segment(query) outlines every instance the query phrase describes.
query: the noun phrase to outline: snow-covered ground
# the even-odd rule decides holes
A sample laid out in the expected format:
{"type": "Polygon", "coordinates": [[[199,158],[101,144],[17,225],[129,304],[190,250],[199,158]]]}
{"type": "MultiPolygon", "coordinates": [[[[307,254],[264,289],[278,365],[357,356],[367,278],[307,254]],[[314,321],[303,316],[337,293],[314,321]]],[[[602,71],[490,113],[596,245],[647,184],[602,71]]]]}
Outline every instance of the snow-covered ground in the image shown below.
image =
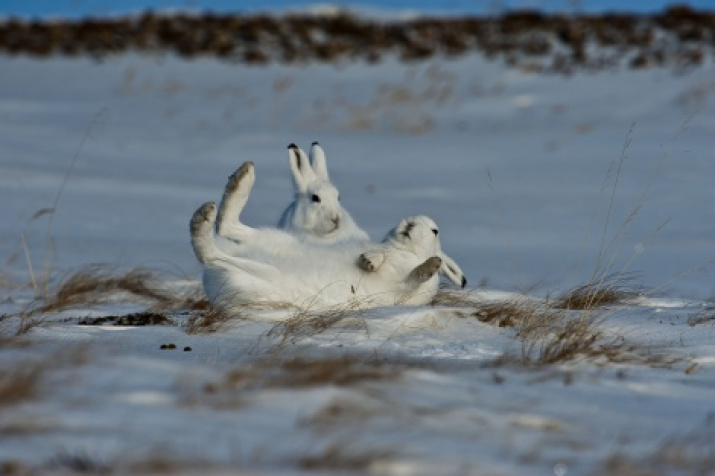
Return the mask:
{"type": "Polygon", "coordinates": [[[80,317],[134,313],[146,307],[126,300],[48,313],[26,335],[0,341],[0,464],[41,471],[59,467],[131,473],[161,471],[292,474],[319,469],[378,474],[629,474],[649,468],[659,475],[715,472],[713,415],[715,411],[715,312],[712,308],[715,229],[713,134],[715,127],[715,66],[709,64],[684,74],[665,69],[580,73],[570,77],[527,74],[475,56],[408,65],[398,63],[247,67],[209,59],[183,61],[170,57],[127,55],[99,60],[0,58],[0,241],[3,329],[9,337],[33,291],[14,284],[30,281],[27,255],[40,282],[47,243],[51,244],[54,277],[99,261],[126,271],[139,266],[166,272],[178,280],[198,280],[200,270],[189,246],[188,219],[201,202],[218,199],[229,174],[246,159],[256,162],[257,181],[244,218],[251,225],[273,225],[291,198],[286,146],[321,141],[344,205],[375,240],[406,215],[424,213],[438,221],[444,250],[462,266],[473,290],[471,305],[380,309],[358,312],[322,332],[295,332],[283,341],[280,324],[291,311],[253,313],[208,334],[188,334],[186,313],[172,313],[175,326],[79,326],[80,317]],[[579,357],[554,364],[523,365],[524,333],[474,318],[474,306],[528,294],[531,302],[587,282],[599,261],[602,272],[631,278],[630,286],[648,291],[630,304],[602,308],[597,316],[604,343],[620,350],[619,357],[579,357]],[[29,391],[22,393],[8,383],[28,381],[29,391]]]}

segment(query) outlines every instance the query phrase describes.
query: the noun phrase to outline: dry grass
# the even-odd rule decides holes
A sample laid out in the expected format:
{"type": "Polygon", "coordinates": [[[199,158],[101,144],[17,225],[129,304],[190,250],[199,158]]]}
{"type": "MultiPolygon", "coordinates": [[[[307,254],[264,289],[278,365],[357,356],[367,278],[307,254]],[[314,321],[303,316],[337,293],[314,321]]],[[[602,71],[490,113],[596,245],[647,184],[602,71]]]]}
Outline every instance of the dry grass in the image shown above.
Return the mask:
{"type": "Polygon", "coordinates": [[[218,332],[230,321],[236,319],[243,319],[242,313],[230,314],[217,310],[211,309],[203,311],[199,311],[192,313],[186,323],[185,330],[188,334],[206,334],[218,332]]]}
{"type": "Polygon", "coordinates": [[[171,301],[170,296],[162,287],[154,272],[144,269],[135,269],[123,274],[115,274],[112,269],[101,265],[93,265],[81,269],[70,274],[61,281],[57,289],[36,311],[41,312],[52,312],[79,306],[83,306],[107,302],[113,298],[119,293],[127,293],[133,296],[164,304],[171,301]]]}
{"type": "Polygon", "coordinates": [[[24,402],[30,400],[38,395],[41,382],[46,371],[46,367],[45,363],[28,362],[23,362],[11,368],[0,368],[0,406],[8,406],[24,402]]]}
{"type": "Polygon", "coordinates": [[[87,348],[83,346],[76,346],[49,354],[38,360],[27,360],[14,363],[10,365],[6,364],[0,368],[0,406],[10,406],[28,401],[41,395],[42,384],[50,372],[61,367],[71,367],[84,364],[87,360],[87,348]]]}
{"type": "Polygon", "coordinates": [[[299,339],[319,334],[340,323],[345,324],[349,322],[352,326],[358,326],[363,329],[367,330],[364,320],[362,316],[366,308],[366,302],[358,300],[353,300],[348,303],[319,311],[313,311],[309,309],[299,309],[288,319],[273,326],[265,336],[279,339],[277,348],[281,349],[288,343],[294,343],[299,339]]]}
{"type": "Polygon", "coordinates": [[[520,363],[527,365],[543,365],[569,361],[581,358],[595,358],[610,354],[616,349],[604,340],[604,336],[597,326],[599,320],[595,314],[584,312],[576,314],[567,312],[549,305],[549,303],[527,298],[515,298],[504,301],[487,303],[479,306],[473,314],[479,321],[500,327],[510,327],[516,330],[516,336],[522,341],[520,363]]]}
{"type": "Polygon", "coordinates": [[[117,273],[113,268],[103,265],[90,265],[68,274],[58,285],[56,290],[45,298],[35,301],[19,315],[21,321],[16,334],[21,335],[43,322],[43,314],[78,307],[94,306],[114,302],[126,301],[135,302],[139,301],[147,303],[151,310],[200,310],[208,308],[208,303],[199,288],[177,291],[170,289],[156,272],[141,268],[134,269],[123,273],[117,273]]]}
{"type": "Polygon", "coordinates": [[[456,289],[444,287],[440,287],[437,293],[430,304],[434,306],[455,307],[476,307],[481,301],[476,294],[476,290],[462,289],[456,289]]]}
{"type": "Polygon", "coordinates": [[[711,306],[708,306],[705,311],[696,317],[690,318],[688,321],[688,325],[692,327],[699,325],[711,324],[715,324],[715,307],[711,306]]]}
{"type": "Polygon", "coordinates": [[[636,298],[645,294],[645,290],[639,286],[633,286],[627,277],[620,275],[618,276],[608,276],[596,282],[577,286],[567,291],[555,299],[552,305],[557,309],[574,310],[590,310],[609,305],[615,305],[624,304],[636,298]]]}
{"type": "Polygon", "coordinates": [[[331,442],[319,452],[315,454],[299,458],[298,462],[298,466],[305,471],[335,471],[368,472],[376,464],[383,460],[393,459],[397,452],[396,449],[388,447],[379,447],[369,448],[363,447],[357,448],[353,448],[350,441],[339,440],[331,442]]]}
{"type": "Polygon", "coordinates": [[[661,476],[677,474],[708,475],[715,474],[715,427],[710,417],[703,427],[688,434],[667,439],[662,443],[650,454],[638,459],[633,458],[620,454],[613,455],[603,464],[603,471],[596,474],[607,474],[617,476],[661,476]]]}
{"type": "Polygon", "coordinates": [[[277,388],[300,388],[330,385],[347,387],[367,381],[394,380],[398,379],[404,370],[404,366],[346,355],[310,359],[295,357],[284,359],[273,358],[236,368],[226,373],[219,382],[207,385],[205,389],[206,393],[215,393],[220,391],[277,388]]]}
{"type": "Polygon", "coordinates": [[[282,358],[272,357],[238,366],[224,373],[220,378],[202,385],[199,389],[190,389],[183,398],[187,405],[206,405],[217,408],[237,408],[242,406],[258,391],[273,389],[288,389],[292,390],[326,386],[345,387],[355,387],[367,382],[398,381],[405,371],[418,364],[393,363],[352,355],[338,355],[309,358],[298,357],[282,358]]]}
{"type": "Polygon", "coordinates": [[[388,411],[384,404],[378,406],[367,403],[368,397],[360,393],[360,397],[349,397],[342,396],[334,398],[328,403],[312,415],[302,420],[300,424],[319,430],[333,429],[337,427],[342,427],[360,425],[373,418],[385,418],[388,411]]]}
{"type": "MultiPolygon", "coordinates": [[[[516,336],[521,342],[521,355],[517,357],[506,355],[493,363],[517,364],[531,366],[537,366],[567,362],[580,359],[587,359],[597,362],[627,362],[658,366],[666,366],[678,362],[677,358],[668,356],[654,349],[641,347],[627,342],[621,337],[609,335],[599,327],[607,316],[607,312],[598,312],[598,307],[604,305],[605,301],[600,303],[593,297],[584,302],[584,309],[577,309],[574,303],[571,308],[564,308],[563,297],[553,300],[540,300],[524,295],[518,295],[509,299],[485,301],[479,299],[474,292],[444,289],[439,292],[432,304],[469,309],[469,315],[486,324],[516,330],[516,336]]],[[[631,296],[632,287],[616,292],[619,303],[626,295],[631,296]]]]}

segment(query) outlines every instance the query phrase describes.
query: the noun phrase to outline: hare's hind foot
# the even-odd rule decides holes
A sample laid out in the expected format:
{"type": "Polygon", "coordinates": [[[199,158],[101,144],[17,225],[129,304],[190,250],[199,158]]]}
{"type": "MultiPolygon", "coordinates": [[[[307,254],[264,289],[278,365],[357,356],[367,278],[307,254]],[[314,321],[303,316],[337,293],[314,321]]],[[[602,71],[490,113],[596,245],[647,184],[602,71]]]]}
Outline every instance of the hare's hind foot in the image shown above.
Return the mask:
{"type": "Polygon", "coordinates": [[[216,225],[216,230],[219,235],[229,237],[230,229],[240,224],[240,214],[245,206],[255,181],[255,171],[253,162],[247,161],[242,164],[228,179],[217,214],[216,225]]]}
{"type": "Polygon", "coordinates": [[[434,256],[429,258],[424,262],[412,270],[408,276],[407,281],[408,283],[418,285],[427,281],[438,272],[442,264],[442,259],[436,256],[434,256]]]}
{"type": "Polygon", "coordinates": [[[250,187],[252,187],[255,176],[255,167],[253,161],[246,161],[230,176],[225,189],[225,192],[232,193],[236,191],[243,182],[244,179],[248,178],[250,182],[250,187]]]}
{"type": "Polygon", "coordinates": [[[211,258],[214,247],[213,240],[213,227],[216,216],[216,206],[214,202],[207,202],[195,211],[190,221],[190,230],[192,247],[197,258],[201,263],[205,263],[211,258]]]}

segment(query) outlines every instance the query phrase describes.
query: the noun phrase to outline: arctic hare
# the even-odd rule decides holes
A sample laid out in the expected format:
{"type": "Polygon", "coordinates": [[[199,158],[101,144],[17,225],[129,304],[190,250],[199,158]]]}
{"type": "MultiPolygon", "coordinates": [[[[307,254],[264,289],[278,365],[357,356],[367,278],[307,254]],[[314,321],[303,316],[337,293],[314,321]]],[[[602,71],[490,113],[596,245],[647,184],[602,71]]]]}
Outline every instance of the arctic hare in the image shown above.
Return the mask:
{"type": "Polygon", "coordinates": [[[255,229],[240,222],[240,214],[247,201],[255,179],[254,163],[246,162],[230,177],[226,193],[232,193],[232,210],[239,219],[223,225],[231,227],[227,234],[236,242],[233,253],[229,255],[216,246],[213,230],[217,212],[214,202],[207,202],[194,213],[190,226],[192,244],[196,257],[204,266],[203,283],[206,294],[212,304],[219,309],[228,310],[249,306],[295,306],[316,309],[345,304],[357,300],[364,307],[404,304],[409,305],[421,305],[429,303],[437,292],[438,284],[437,272],[442,264],[440,245],[436,226],[432,220],[423,216],[405,219],[389,232],[382,243],[355,240],[332,244],[318,244],[305,241],[288,232],[272,228],[255,229]]]}
{"type": "MultiPolygon", "coordinates": [[[[317,141],[312,143],[309,159],[305,152],[294,144],[288,146],[289,162],[293,176],[295,198],[282,214],[278,227],[284,229],[309,242],[337,244],[347,240],[369,241],[369,235],[357,225],[351,216],[341,205],[339,192],[329,178],[325,153],[317,141]]],[[[242,198],[233,194],[234,188],[227,186],[219,208],[216,228],[219,235],[232,239],[232,235],[235,225],[231,220],[237,217],[237,210],[242,198]]],[[[466,286],[466,279],[461,269],[452,258],[441,252],[438,255],[442,261],[440,272],[461,288],[466,286]]]]}
{"type": "Polygon", "coordinates": [[[369,240],[368,234],[357,225],[351,216],[341,205],[339,191],[329,179],[325,154],[318,142],[314,142],[311,147],[310,160],[305,152],[294,144],[288,145],[289,162],[293,177],[295,197],[282,214],[278,224],[279,228],[295,232],[309,240],[321,243],[333,243],[348,239],[369,240]]]}

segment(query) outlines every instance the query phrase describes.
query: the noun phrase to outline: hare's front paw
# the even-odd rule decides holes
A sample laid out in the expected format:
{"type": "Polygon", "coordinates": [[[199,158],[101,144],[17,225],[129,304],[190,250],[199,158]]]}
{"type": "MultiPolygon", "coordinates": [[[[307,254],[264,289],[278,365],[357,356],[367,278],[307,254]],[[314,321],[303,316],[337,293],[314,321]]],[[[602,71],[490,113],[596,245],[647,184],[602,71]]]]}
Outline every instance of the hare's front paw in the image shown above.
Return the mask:
{"type": "Polygon", "coordinates": [[[379,252],[365,252],[358,257],[357,265],[361,269],[367,272],[376,272],[385,260],[384,254],[379,252]]]}

